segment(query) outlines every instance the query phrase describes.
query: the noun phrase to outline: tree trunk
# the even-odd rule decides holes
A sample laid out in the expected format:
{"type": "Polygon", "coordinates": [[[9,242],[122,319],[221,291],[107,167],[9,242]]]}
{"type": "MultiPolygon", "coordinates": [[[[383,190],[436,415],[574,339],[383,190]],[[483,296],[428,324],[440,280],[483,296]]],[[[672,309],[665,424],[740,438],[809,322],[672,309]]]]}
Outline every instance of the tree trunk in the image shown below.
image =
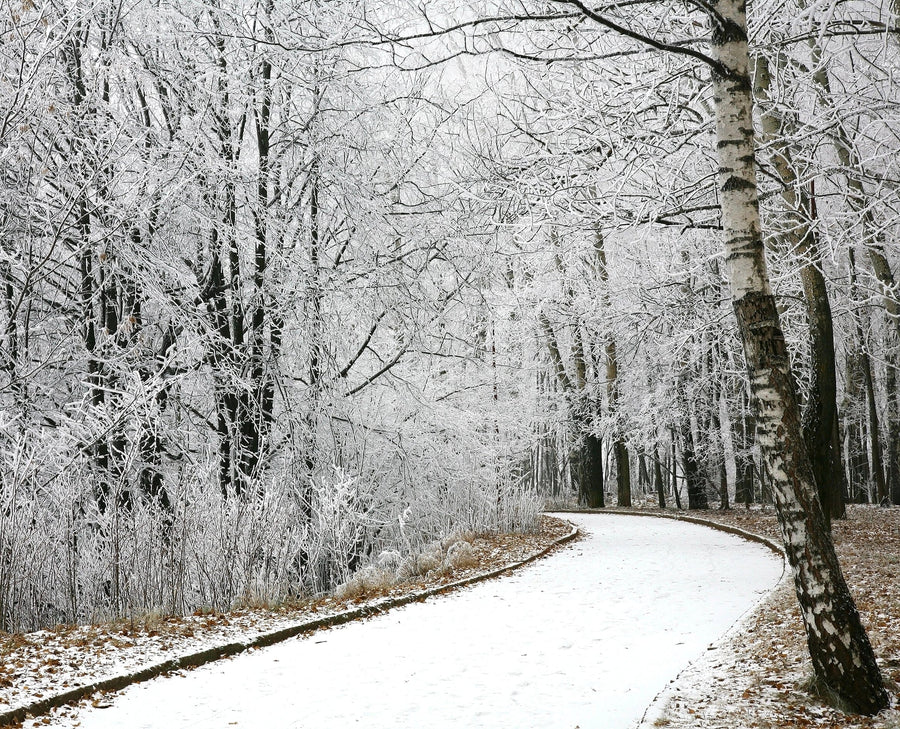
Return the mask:
{"type": "Polygon", "coordinates": [[[835,482],[835,489],[838,497],[837,502],[832,504],[832,518],[839,519],[846,519],[846,502],[849,495],[843,461],[841,457],[842,447],[840,428],[840,416],[838,415],[833,419],[832,442],[831,452],[832,458],[831,468],[835,482]]]}
{"type": "Polygon", "coordinates": [[[602,439],[590,432],[584,436],[581,455],[583,465],[582,478],[580,484],[582,491],[582,498],[589,508],[604,508],[604,491],[602,439]]]}
{"type": "Polygon", "coordinates": [[[868,396],[861,358],[857,352],[849,351],[846,356],[844,399],[844,419],[850,500],[855,503],[867,503],[870,482],[869,451],[867,444],[867,431],[866,424],[868,396]]]}
{"type": "MultiPolygon", "coordinates": [[[[888,492],[880,435],[880,420],[875,397],[874,376],[871,364],[871,360],[865,346],[865,335],[859,313],[854,311],[853,317],[857,340],[857,350],[856,354],[863,376],[863,383],[865,387],[871,452],[872,456],[872,471],[874,476],[876,492],[876,499],[880,503],[888,498],[888,492]]],[[[857,288],[855,254],[852,247],[849,252],[850,294],[852,300],[857,300],[857,288]]]]}
{"type": "Polygon", "coordinates": [[[617,506],[624,508],[630,508],[632,504],[630,464],[629,456],[626,444],[620,439],[614,440],[614,451],[617,475],[617,506]]]}
{"type": "Polygon", "coordinates": [[[713,395],[711,399],[710,416],[710,436],[715,439],[716,450],[714,464],[719,485],[718,489],[720,502],[719,509],[724,510],[730,510],[730,505],[727,472],[725,461],[725,440],[723,435],[719,410],[720,385],[716,381],[713,386],[713,395]]]}
{"type": "MultiPolygon", "coordinates": [[[[840,518],[844,513],[840,474],[842,470],[840,454],[832,451],[837,414],[836,363],[832,316],[825,278],[821,269],[821,257],[817,230],[814,224],[816,217],[816,203],[812,190],[799,183],[791,149],[784,140],[786,133],[792,131],[796,125],[793,119],[784,119],[772,109],[768,109],[761,115],[762,141],[773,146],[772,163],[781,181],[781,196],[787,209],[788,229],[785,235],[801,260],[800,276],[803,288],[809,331],[811,366],[811,382],[802,418],[802,427],[824,515],[830,529],[830,518],[840,518]],[[835,461],[840,465],[837,472],[833,466],[835,461]]],[[[754,90],[758,98],[767,99],[771,89],[771,79],[767,58],[761,54],[756,63],[754,90]]]]}
{"type": "MultiPolygon", "coordinates": [[[[614,421],[613,446],[617,477],[617,506],[622,507],[632,507],[630,467],[628,449],[622,434],[622,428],[618,421],[619,411],[617,377],[618,379],[618,368],[615,339],[611,334],[607,334],[605,347],[608,405],[610,414],[614,421]]],[[[601,285],[604,309],[609,309],[608,294],[608,270],[603,233],[598,229],[595,233],[594,246],[597,263],[597,269],[601,285]]]]}
{"type": "Polygon", "coordinates": [[[754,436],[755,428],[746,395],[742,392],[740,396],[740,404],[739,427],[733,426],[733,432],[736,436],[735,461],[736,473],[735,502],[744,504],[748,509],[753,501],[754,483],[754,465],[752,449],[754,444],[754,436]]]}
{"type": "Polygon", "coordinates": [[[645,453],[641,450],[639,451],[637,456],[638,464],[638,483],[641,494],[646,494],[651,486],[651,480],[648,468],[647,467],[647,461],[645,453]]]}
{"type": "Polygon", "coordinates": [[[660,509],[665,509],[666,507],[665,484],[661,468],[660,460],[657,447],[655,447],[653,456],[654,466],[654,479],[658,500],[658,505],[660,509]]]}
{"type": "Polygon", "coordinates": [[[695,450],[693,434],[689,420],[685,419],[681,428],[682,442],[683,471],[687,490],[689,510],[699,510],[708,509],[708,500],[704,481],[702,477],[695,450]]]}
{"type": "Polygon", "coordinates": [[[800,416],[791,369],[774,296],[769,281],[760,226],[754,154],[753,107],[744,3],[739,0],[714,0],[712,6],[717,15],[712,37],[712,50],[719,65],[713,72],[719,169],[718,182],[732,299],[741,334],[752,393],[760,447],[770,475],[777,514],[804,621],[811,658],[816,676],[856,711],[872,715],[888,706],[888,698],[872,649],[840,569],[818,497],[808,451],[801,431],[800,416]]]}
{"type": "Polygon", "coordinates": [[[671,463],[672,487],[673,493],[676,503],[676,507],[679,511],[683,509],[680,493],[678,488],[677,475],[676,439],[676,435],[673,427],[672,434],[671,463]]]}

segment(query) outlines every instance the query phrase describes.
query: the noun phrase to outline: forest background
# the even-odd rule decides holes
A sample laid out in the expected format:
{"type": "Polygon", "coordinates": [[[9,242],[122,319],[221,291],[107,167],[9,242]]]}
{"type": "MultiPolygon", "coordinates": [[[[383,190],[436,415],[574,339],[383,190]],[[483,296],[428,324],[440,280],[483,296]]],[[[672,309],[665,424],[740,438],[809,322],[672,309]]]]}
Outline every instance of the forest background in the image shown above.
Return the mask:
{"type": "MultiPolygon", "coordinates": [[[[395,566],[451,531],[530,529],[546,499],[627,505],[641,494],[689,508],[772,500],[771,480],[757,442],[744,356],[730,301],[722,248],[713,73],[697,56],[709,45],[704,2],[653,2],[603,7],[604,17],[665,46],[663,53],[596,22],[575,3],[236,2],[103,2],[10,3],[0,23],[0,441],[0,630],[19,630],[147,612],[183,613],[330,589],[369,561],[395,566]]],[[[897,390],[900,314],[897,286],[897,8],[886,2],[766,2],[749,8],[761,204],[769,267],[803,408],[803,427],[827,513],[839,518],[844,500],[900,503],[900,413],[897,390]]]]}

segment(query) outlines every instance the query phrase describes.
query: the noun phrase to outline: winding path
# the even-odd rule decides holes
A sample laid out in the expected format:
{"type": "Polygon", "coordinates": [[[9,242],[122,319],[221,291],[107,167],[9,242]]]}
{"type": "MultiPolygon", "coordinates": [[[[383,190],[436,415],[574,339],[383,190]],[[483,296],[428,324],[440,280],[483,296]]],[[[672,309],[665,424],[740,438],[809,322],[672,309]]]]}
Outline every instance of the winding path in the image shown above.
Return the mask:
{"type": "Polygon", "coordinates": [[[502,728],[623,729],[634,726],[657,693],[777,583],[782,571],[782,561],[762,546],[700,526],[676,521],[618,515],[566,514],[586,533],[584,538],[508,576],[397,609],[370,620],[348,624],[173,676],[133,686],[110,699],[107,708],[85,708],[59,726],[87,729],[337,729],[502,728]]]}

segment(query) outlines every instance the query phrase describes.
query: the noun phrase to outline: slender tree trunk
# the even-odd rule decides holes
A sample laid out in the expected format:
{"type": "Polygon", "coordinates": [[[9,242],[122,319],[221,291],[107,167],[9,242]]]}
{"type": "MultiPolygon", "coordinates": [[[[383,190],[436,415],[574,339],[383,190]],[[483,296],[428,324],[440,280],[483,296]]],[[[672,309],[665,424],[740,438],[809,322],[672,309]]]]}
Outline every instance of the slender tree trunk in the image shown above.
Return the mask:
{"type": "Polygon", "coordinates": [[[727,510],[731,508],[730,504],[725,454],[725,440],[721,424],[721,420],[719,412],[721,388],[717,380],[713,386],[713,393],[710,410],[711,419],[710,436],[715,439],[716,447],[714,466],[717,472],[719,497],[721,510],[727,510]]]}
{"type": "Polygon", "coordinates": [[[678,486],[677,473],[676,432],[674,428],[672,428],[671,435],[672,439],[671,444],[671,471],[672,481],[671,481],[673,493],[676,503],[676,507],[679,511],[683,509],[680,493],[678,486]]]}
{"type": "Polygon", "coordinates": [[[677,395],[679,414],[679,422],[678,427],[681,445],[682,468],[688,499],[688,510],[708,509],[708,500],[705,483],[696,454],[691,414],[684,382],[685,374],[679,376],[677,387],[677,395]]]}
{"type": "MultiPolygon", "coordinates": [[[[802,426],[824,515],[830,529],[830,518],[840,518],[844,513],[840,474],[833,466],[834,462],[840,463],[840,451],[833,453],[833,432],[836,425],[837,405],[836,363],[832,316],[825,278],[821,269],[821,256],[817,230],[814,224],[816,217],[816,203],[812,191],[799,183],[791,149],[784,140],[784,135],[796,126],[793,119],[783,119],[774,109],[767,109],[761,116],[762,136],[765,143],[773,145],[772,164],[781,181],[781,195],[788,213],[788,240],[801,260],[800,276],[803,288],[809,330],[811,365],[811,382],[802,418],[802,426]]],[[[755,92],[758,98],[767,100],[771,89],[771,79],[767,57],[761,54],[756,63],[755,92]]]]}
{"type": "MultiPolygon", "coordinates": [[[[605,346],[608,408],[615,423],[613,437],[613,451],[615,459],[617,478],[617,506],[622,507],[632,507],[630,466],[628,450],[622,432],[619,421],[618,384],[618,367],[615,338],[608,333],[605,346]]],[[[608,285],[609,279],[604,237],[598,228],[595,232],[594,249],[597,262],[597,270],[601,286],[604,310],[609,310],[608,285]]]]}
{"type": "Polygon", "coordinates": [[[875,479],[876,497],[879,503],[883,503],[887,498],[888,493],[880,437],[880,429],[879,418],[875,396],[874,378],[868,356],[866,356],[864,368],[867,399],[866,397],[869,425],[870,449],[872,456],[872,469],[875,479]]]}
{"type": "MultiPolygon", "coordinates": [[[[872,459],[872,470],[875,483],[877,501],[882,502],[888,498],[888,492],[880,435],[880,422],[875,395],[874,375],[870,358],[865,345],[865,334],[859,313],[854,311],[853,315],[854,327],[856,331],[857,349],[855,355],[863,376],[863,382],[866,394],[868,421],[872,459]]],[[[852,300],[857,300],[858,292],[856,273],[855,253],[851,246],[849,254],[850,294],[852,300]]]]}
{"type": "Polygon", "coordinates": [[[584,499],[589,508],[601,508],[605,507],[604,498],[604,484],[602,438],[589,431],[585,436],[582,450],[583,466],[583,485],[584,499]]]}
{"type": "MultiPolygon", "coordinates": [[[[310,397],[309,411],[306,415],[308,423],[308,435],[304,458],[310,479],[317,466],[316,453],[316,440],[318,428],[318,411],[323,381],[324,351],[322,311],[324,293],[322,283],[322,250],[319,161],[316,153],[311,166],[309,188],[309,216],[310,224],[309,257],[310,270],[307,297],[307,317],[309,324],[309,343],[308,376],[310,397]]],[[[318,110],[319,98],[319,89],[315,89],[315,103],[318,110]]]]}
{"type": "MultiPolygon", "coordinates": [[[[845,412],[845,431],[849,486],[849,498],[855,503],[866,503],[870,484],[869,451],[867,444],[867,435],[866,420],[868,413],[868,392],[865,385],[866,377],[863,371],[862,359],[857,351],[849,351],[846,356],[846,374],[844,406],[845,412]]],[[[854,350],[859,346],[854,342],[854,350]]]]}
{"type": "Polygon", "coordinates": [[[737,445],[735,451],[736,484],[735,489],[735,502],[744,504],[748,509],[753,501],[754,483],[754,464],[752,450],[754,443],[754,434],[755,428],[746,395],[741,391],[740,398],[740,413],[733,428],[737,445]]]}
{"type": "MultiPolygon", "coordinates": [[[[88,198],[88,186],[85,182],[98,174],[90,168],[91,153],[84,146],[83,139],[72,139],[70,152],[74,158],[81,157],[85,166],[81,171],[85,181],[78,181],[80,188],[74,206],[75,221],[73,227],[77,234],[74,246],[80,248],[79,260],[80,312],[82,341],[87,355],[86,369],[90,404],[99,414],[106,410],[107,374],[100,341],[101,322],[105,313],[95,263],[100,259],[92,237],[91,203],[88,198]]],[[[79,131],[86,134],[90,126],[88,122],[96,120],[96,108],[88,97],[88,81],[85,75],[85,49],[90,40],[90,27],[83,21],[78,21],[63,49],[68,79],[72,86],[71,104],[80,115],[79,131]]],[[[96,494],[98,510],[102,514],[108,510],[111,487],[109,443],[106,432],[102,432],[87,448],[97,473],[97,489],[96,494]]]]}
{"type": "Polygon", "coordinates": [[[740,0],[714,0],[712,7],[717,14],[712,39],[713,54],[720,65],[713,72],[719,169],[719,189],[726,254],[733,303],[741,334],[753,398],[759,443],[771,480],[777,514],[804,621],[811,658],[816,675],[856,711],[872,715],[887,707],[888,699],[872,648],[840,569],[818,497],[808,453],[802,433],[794,382],[774,296],[769,281],[760,226],[754,154],[753,108],[744,2],[740,0]]]}
{"type": "Polygon", "coordinates": [[[651,486],[651,479],[647,464],[647,459],[645,454],[642,449],[637,455],[638,465],[638,483],[642,494],[646,494],[651,486]]]}
{"type": "Polygon", "coordinates": [[[658,499],[658,505],[661,510],[666,508],[665,482],[663,477],[658,449],[658,447],[654,447],[653,461],[654,469],[654,483],[658,499]]]}
{"type": "Polygon", "coordinates": [[[846,518],[846,503],[849,496],[846,477],[843,460],[841,457],[842,449],[840,426],[840,417],[836,416],[833,421],[832,440],[832,447],[831,451],[832,459],[831,467],[835,481],[835,489],[839,498],[837,504],[833,504],[835,510],[832,514],[833,518],[838,519],[842,519],[846,518]]]}
{"type": "Polygon", "coordinates": [[[224,36],[215,36],[212,41],[216,51],[218,106],[212,112],[213,124],[220,160],[226,171],[220,186],[207,192],[207,197],[217,218],[213,225],[210,238],[211,260],[205,298],[217,340],[210,345],[209,359],[214,365],[214,386],[219,446],[219,483],[223,496],[243,496],[253,476],[254,458],[249,452],[255,446],[252,427],[248,426],[251,398],[245,384],[248,374],[247,335],[242,287],[241,260],[237,235],[236,164],[245,115],[236,131],[230,118],[229,65],[224,36]]]}
{"type": "Polygon", "coordinates": [[[689,420],[685,418],[682,423],[681,433],[682,439],[682,455],[683,463],[682,468],[686,484],[689,510],[699,510],[708,509],[708,500],[705,485],[696,455],[693,433],[689,420]]]}
{"type": "MultiPolygon", "coordinates": [[[[248,333],[249,384],[244,388],[246,398],[241,419],[242,442],[246,455],[245,477],[250,480],[259,478],[264,445],[272,420],[272,408],[273,389],[271,383],[273,373],[267,369],[266,355],[267,323],[272,302],[267,289],[269,254],[269,229],[268,222],[270,199],[269,195],[271,164],[271,102],[272,64],[263,50],[257,82],[259,100],[254,114],[258,163],[255,207],[253,211],[254,223],[254,239],[252,311],[248,333]]],[[[271,25],[268,19],[264,23],[264,38],[270,43],[273,39],[271,25]]],[[[265,4],[266,13],[271,12],[272,2],[268,0],[265,4]]]]}

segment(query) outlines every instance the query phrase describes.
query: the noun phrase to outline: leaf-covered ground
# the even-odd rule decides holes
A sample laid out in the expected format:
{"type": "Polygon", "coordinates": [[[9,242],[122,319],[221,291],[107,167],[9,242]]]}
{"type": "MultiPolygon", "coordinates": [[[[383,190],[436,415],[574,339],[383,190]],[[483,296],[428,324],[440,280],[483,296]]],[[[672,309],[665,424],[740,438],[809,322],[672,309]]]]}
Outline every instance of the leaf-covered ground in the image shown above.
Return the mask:
{"type": "MultiPolygon", "coordinates": [[[[876,653],[893,702],[892,708],[873,718],[848,715],[825,704],[807,691],[812,671],[806,650],[804,633],[790,574],[775,592],[752,613],[737,630],[680,675],[670,688],[670,697],[662,713],[653,719],[653,725],[677,729],[714,728],[769,729],[777,727],[824,727],[830,729],[900,729],[900,527],[900,509],[850,505],[847,519],[834,522],[833,533],[841,564],[876,653]]],[[[699,512],[694,515],[770,537],[780,545],[780,535],[773,510],[739,508],[726,512],[717,511],[699,512]]]]}

